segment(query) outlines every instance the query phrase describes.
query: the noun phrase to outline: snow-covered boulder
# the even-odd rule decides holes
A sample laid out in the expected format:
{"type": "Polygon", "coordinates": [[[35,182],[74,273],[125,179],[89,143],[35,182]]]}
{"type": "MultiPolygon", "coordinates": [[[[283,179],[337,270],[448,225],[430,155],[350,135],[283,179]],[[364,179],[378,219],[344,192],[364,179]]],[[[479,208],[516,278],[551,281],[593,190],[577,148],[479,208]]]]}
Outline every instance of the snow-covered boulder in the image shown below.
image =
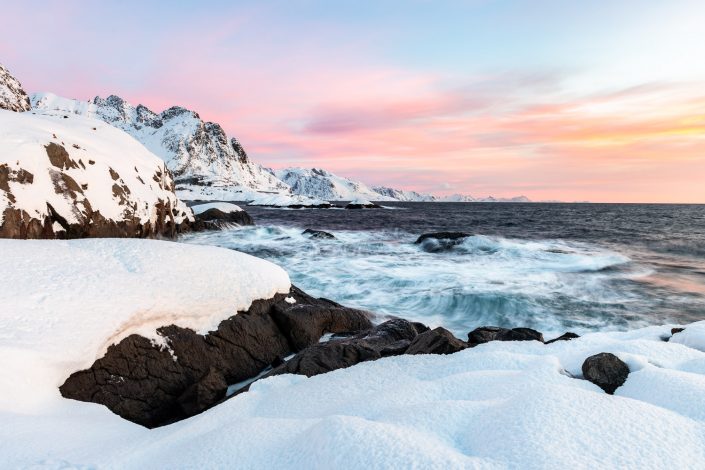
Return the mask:
{"type": "Polygon", "coordinates": [[[142,237],[174,234],[193,220],[191,210],[175,196],[172,177],[162,161],[129,135],[98,120],[77,115],[52,112],[31,112],[17,113],[0,110],[0,225],[0,238],[142,237]]]}
{"type": "Polygon", "coordinates": [[[0,110],[5,110],[18,112],[27,111],[30,109],[30,101],[28,96],[23,89],[19,81],[9,73],[9,71],[0,63],[0,110]]]}
{"type": "Polygon", "coordinates": [[[65,98],[48,93],[36,93],[31,95],[33,109],[52,110],[97,118],[128,133],[165,161],[175,178],[177,186],[183,193],[184,198],[205,199],[219,199],[212,196],[212,188],[231,193],[243,190],[289,192],[289,187],[259,165],[251,162],[239,141],[235,138],[230,139],[218,123],[204,122],[196,112],[178,106],[156,113],[142,105],[134,106],[117,96],[112,95],[106,98],[95,97],[92,101],[83,101],[65,98]]]}
{"type": "Polygon", "coordinates": [[[250,215],[239,206],[231,203],[221,202],[213,202],[211,203],[204,203],[191,206],[197,222],[194,228],[200,228],[199,223],[203,223],[203,228],[223,228],[231,224],[240,226],[245,225],[253,225],[254,222],[250,215]]]}
{"type": "Polygon", "coordinates": [[[373,203],[363,198],[356,198],[348,203],[345,207],[347,209],[363,209],[382,208],[377,204],[373,203]]]}
{"type": "Polygon", "coordinates": [[[333,207],[331,203],[327,201],[299,195],[273,194],[257,194],[249,201],[248,205],[253,206],[275,207],[282,208],[292,208],[296,209],[305,208],[328,208],[333,207]]]}

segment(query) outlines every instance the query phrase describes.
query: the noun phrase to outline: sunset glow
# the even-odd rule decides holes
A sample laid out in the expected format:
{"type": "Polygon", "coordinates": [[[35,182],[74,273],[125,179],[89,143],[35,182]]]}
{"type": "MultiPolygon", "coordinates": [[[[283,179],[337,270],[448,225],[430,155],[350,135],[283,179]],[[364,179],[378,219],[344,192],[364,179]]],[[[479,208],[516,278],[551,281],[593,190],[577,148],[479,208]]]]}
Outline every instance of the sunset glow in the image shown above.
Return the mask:
{"type": "Polygon", "coordinates": [[[277,4],[210,2],[177,8],[169,2],[147,6],[132,1],[108,6],[84,2],[57,2],[48,8],[21,1],[5,7],[14,20],[0,31],[0,55],[29,91],[46,91],[81,99],[115,94],[158,111],[176,104],[196,110],[205,119],[219,123],[242,142],[253,161],[276,168],[291,166],[321,167],[352,179],[440,195],[459,193],[506,197],[524,194],[533,200],[628,202],[705,202],[705,42],[702,38],[705,10],[700,2],[618,1],[596,7],[571,2],[470,0],[443,2],[382,2],[363,11],[353,2],[284,2],[277,4]],[[35,32],[33,41],[16,41],[30,23],[35,32]],[[444,21],[424,22],[430,16],[444,21]]]}

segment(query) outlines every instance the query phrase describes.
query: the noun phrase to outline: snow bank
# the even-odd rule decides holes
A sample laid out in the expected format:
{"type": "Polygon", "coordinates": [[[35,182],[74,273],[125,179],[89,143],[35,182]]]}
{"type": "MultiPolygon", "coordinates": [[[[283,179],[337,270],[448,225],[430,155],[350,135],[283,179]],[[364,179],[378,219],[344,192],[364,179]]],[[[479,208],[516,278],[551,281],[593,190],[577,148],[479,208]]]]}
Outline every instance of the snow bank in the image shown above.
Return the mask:
{"type": "Polygon", "coordinates": [[[160,341],[155,328],[173,324],[204,333],[215,328],[220,321],[248,308],[253,300],[268,298],[279,292],[287,292],[290,284],[287,274],[280,268],[266,261],[231,250],[150,240],[110,239],[90,239],[69,241],[0,240],[0,258],[3,262],[0,277],[0,409],[35,409],[27,403],[37,399],[41,401],[58,393],[57,387],[73,372],[89,367],[109,346],[134,333],[160,341]]]}
{"type": "Polygon", "coordinates": [[[191,206],[191,208],[196,215],[204,212],[211,209],[217,209],[224,213],[228,213],[239,212],[244,211],[239,206],[231,203],[221,202],[214,202],[212,203],[208,203],[191,206]]]}
{"type": "Polygon", "coordinates": [[[277,207],[302,206],[310,206],[329,205],[329,202],[319,199],[315,199],[300,195],[270,194],[258,194],[247,204],[253,206],[270,206],[277,207]]]}
{"type": "Polygon", "coordinates": [[[690,326],[685,330],[674,334],[671,340],[672,342],[681,344],[705,352],[705,322],[701,322],[690,326]]]}
{"type": "MultiPolygon", "coordinates": [[[[48,398],[42,403],[31,403],[32,395],[7,399],[8,389],[23,371],[22,381],[32,381],[41,373],[42,363],[24,350],[3,347],[0,356],[3,379],[0,404],[0,452],[7,467],[24,467],[36,464],[50,469],[77,466],[120,468],[319,468],[694,468],[705,466],[705,353],[678,343],[661,341],[671,327],[653,327],[626,333],[595,333],[570,341],[545,345],[535,342],[492,342],[448,356],[396,356],[314,377],[278,376],[255,383],[250,391],[188,420],[150,431],[122,420],[101,406],[61,399],[55,390],[40,390],[48,398]],[[612,352],[628,363],[632,370],[625,384],[611,397],[587,381],[577,379],[583,359],[599,352],[612,352]]],[[[4,323],[5,344],[16,335],[29,338],[32,321],[4,323]]],[[[43,350],[40,339],[51,338],[48,331],[32,332],[33,346],[43,350]]],[[[56,351],[56,363],[71,352],[56,351]]],[[[705,321],[688,328],[705,328],[705,321]]]]}

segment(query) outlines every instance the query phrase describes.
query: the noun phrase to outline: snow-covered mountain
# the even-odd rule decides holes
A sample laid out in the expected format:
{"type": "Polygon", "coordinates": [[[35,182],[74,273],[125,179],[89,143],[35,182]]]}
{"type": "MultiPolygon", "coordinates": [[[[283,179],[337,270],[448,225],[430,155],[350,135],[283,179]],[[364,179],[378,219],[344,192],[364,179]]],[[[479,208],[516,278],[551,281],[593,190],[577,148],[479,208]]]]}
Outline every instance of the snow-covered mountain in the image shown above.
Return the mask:
{"type": "Polygon", "coordinates": [[[0,109],[19,112],[24,111],[28,111],[30,108],[30,101],[27,95],[23,89],[19,81],[13,76],[9,72],[1,63],[0,66],[0,109]]]}
{"type": "Polygon", "coordinates": [[[378,193],[363,183],[354,181],[334,174],[326,170],[315,168],[310,169],[298,168],[288,168],[274,171],[274,175],[290,186],[293,193],[313,198],[328,200],[351,200],[360,198],[378,201],[391,201],[396,199],[378,193]]]}
{"type": "Polygon", "coordinates": [[[442,202],[532,202],[528,198],[524,196],[520,196],[509,198],[497,198],[490,196],[482,198],[479,198],[468,195],[460,194],[452,194],[454,195],[447,196],[437,199],[437,201],[442,202]]]}
{"type": "Polygon", "coordinates": [[[112,95],[104,99],[96,96],[92,101],[83,101],[59,97],[50,93],[37,93],[32,95],[32,106],[36,109],[54,110],[97,118],[126,132],[142,143],[152,152],[163,159],[176,178],[177,188],[194,197],[209,198],[211,192],[232,193],[257,191],[289,193],[289,187],[260,166],[250,161],[245,151],[237,139],[227,137],[220,124],[202,121],[196,112],[177,106],[172,107],[157,114],[143,105],[134,106],[117,96],[112,95]]]}
{"type": "Polygon", "coordinates": [[[372,189],[383,196],[389,197],[398,201],[421,202],[432,202],[437,201],[437,197],[429,194],[422,194],[415,191],[410,191],[402,190],[381,186],[377,186],[372,189]]]}

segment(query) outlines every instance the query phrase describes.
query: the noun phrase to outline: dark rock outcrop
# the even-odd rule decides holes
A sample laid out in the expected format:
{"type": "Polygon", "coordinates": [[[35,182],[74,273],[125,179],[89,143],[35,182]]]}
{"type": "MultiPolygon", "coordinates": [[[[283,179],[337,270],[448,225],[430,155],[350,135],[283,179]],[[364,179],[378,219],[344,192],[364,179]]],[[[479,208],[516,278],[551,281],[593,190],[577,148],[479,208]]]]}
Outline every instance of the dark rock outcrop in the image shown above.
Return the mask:
{"type": "Polygon", "coordinates": [[[306,348],[282,365],[269,372],[265,377],[281,374],[289,373],[312,376],[351,366],[366,361],[378,359],[382,357],[402,354],[406,351],[406,347],[417,335],[414,325],[404,319],[392,319],[364,332],[343,339],[333,340],[306,348]]]}
{"type": "Polygon", "coordinates": [[[560,336],[555,338],[551,340],[545,341],[545,344],[550,344],[559,341],[568,341],[577,338],[581,337],[580,336],[574,333],[570,332],[566,332],[560,336]]]}
{"type": "Polygon", "coordinates": [[[452,354],[467,348],[468,346],[466,343],[454,337],[451,332],[441,327],[426,331],[416,336],[407,349],[405,354],[452,354]]]}
{"type": "Polygon", "coordinates": [[[302,233],[304,235],[309,235],[310,238],[325,239],[335,239],[334,235],[330,233],[325,231],[309,229],[305,229],[302,233]]]}
{"type": "Polygon", "coordinates": [[[461,244],[467,237],[471,236],[471,234],[463,232],[436,232],[423,234],[416,239],[415,244],[419,244],[424,251],[431,253],[441,252],[450,250],[454,247],[461,244]]]}
{"type": "Polygon", "coordinates": [[[196,220],[192,227],[193,230],[221,229],[230,225],[247,226],[254,225],[254,221],[250,215],[244,210],[229,212],[224,212],[216,208],[211,208],[194,216],[196,220]]]}
{"type": "Polygon", "coordinates": [[[582,365],[582,370],[584,378],[600,387],[608,394],[613,394],[617,388],[624,384],[630,372],[629,367],[615,355],[610,353],[600,353],[587,358],[582,365]]]}
{"type": "Polygon", "coordinates": [[[492,326],[486,326],[475,329],[468,334],[468,344],[472,346],[493,341],[528,341],[535,340],[543,343],[544,339],[542,333],[529,328],[516,328],[510,329],[492,326]]]}
{"type": "Polygon", "coordinates": [[[9,73],[9,72],[4,66],[0,64],[0,109],[18,112],[29,111],[31,108],[29,97],[23,89],[19,81],[9,73]]]}
{"type": "Polygon", "coordinates": [[[332,332],[358,332],[370,329],[371,325],[367,312],[346,308],[328,300],[312,298],[293,286],[289,294],[279,294],[271,299],[255,301],[246,312],[241,312],[221,322],[217,329],[202,336],[191,330],[171,325],[158,330],[166,346],[160,346],[141,336],[132,335],[109,347],[106,354],[88,369],[72,374],[59,389],[64,397],[103,404],[122,417],[148,427],[154,427],[179,420],[208,408],[223,397],[223,383],[236,383],[254,377],[271,364],[289,355],[317,343],[322,334],[332,332]],[[285,297],[294,297],[294,305],[287,302],[285,297]]]}

